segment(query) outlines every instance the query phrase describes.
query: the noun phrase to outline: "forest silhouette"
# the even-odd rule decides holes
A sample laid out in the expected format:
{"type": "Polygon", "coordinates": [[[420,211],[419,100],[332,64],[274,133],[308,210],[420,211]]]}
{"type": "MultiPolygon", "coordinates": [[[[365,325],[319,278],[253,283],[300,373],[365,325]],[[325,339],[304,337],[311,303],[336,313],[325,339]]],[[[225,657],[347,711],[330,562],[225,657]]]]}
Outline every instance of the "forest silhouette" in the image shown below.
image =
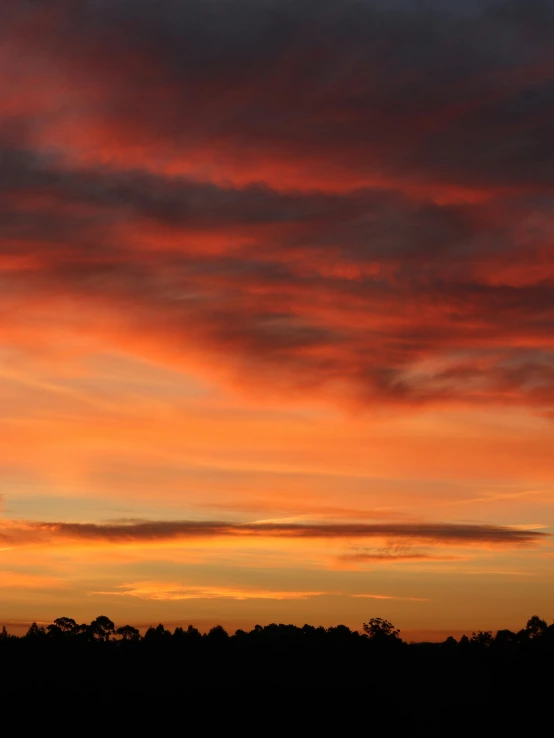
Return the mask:
{"type": "Polygon", "coordinates": [[[13,636],[3,627],[0,632],[0,690],[6,705],[30,705],[49,711],[54,704],[63,706],[100,719],[116,714],[137,718],[149,710],[161,714],[186,712],[206,717],[224,698],[235,712],[241,706],[275,712],[274,720],[287,721],[286,715],[302,715],[305,721],[322,723],[334,711],[354,726],[361,715],[370,714],[375,734],[422,736],[537,735],[542,720],[550,719],[554,655],[554,626],[534,614],[521,630],[477,631],[458,640],[450,636],[443,642],[406,642],[391,622],[374,616],[358,632],[340,624],[329,628],[275,623],[229,634],[220,624],[203,633],[191,625],[170,630],[162,624],[152,625],[143,632],[131,625],[116,626],[108,616],[100,616],[85,625],[69,617],[60,617],[46,627],[33,622],[24,636],[13,636]]]}
{"type": "Polygon", "coordinates": [[[278,650],[297,651],[300,655],[305,649],[329,651],[351,655],[356,652],[376,655],[380,653],[414,653],[421,650],[437,653],[483,654],[487,652],[500,656],[509,654],[550,653],[554,650],[554,622],[550,625],[537,615],[532,616],[521,630],[516,632],[503,628],[496,632],[479,630],[470,636],[463,635],[459,641],[449,635],[444,642],[406,642],[401,638],[400,631],[388,620],[376,617],[363,624],[361,633],[341,624],[327,628],[322,626],[282,624],[257,625],[250,631],[239,629],[232,636],[220,624],[203,633],[190,624],[186,629],[178,625],[172,632],[162,624],[151,626],[141,635],[139,629],[128,624],[116,628],[115,624],[109,617],[101,615],[88,624],[79,624],[71,617],[59,617],[46,627],[33,622],[24,636],[16,636],[9,633],[5,624],[0,631],[0,647],[4,656],[21,648],[26,654],[43,648],[66,653],[74,649],[97,649],[101,643],[105,653],[135,649],[143,649],[145,653],[150,649],[205,649],[211,653],[219,650],[222,655],[228,651],[278,650]]]}
{"type": "Polygon", "coordinates": [[[445,720],[476,720],[476,714],[502,704],[503,719],[513,719],[514,706],[527,704],[536,706],[550,703],[554,649],[554,625],[534,615],[521,630],[479,631],[458,640],[449,636],[443,643],[417,642],[406,643],[392,623],[379,617],[369,619],[358,633],[343,625],[326,628],[275,623],[229,634],[220,624],[203,633],[193,626],[175,628],[173,633],[161,624],[149,627],[142,635],[136,627],[127,624],[117,628],[108,616],[99,616],[90,623],[80,624],[70,617],[60,617],[46,627],[33,623],[24,636],[12,636],[4,626],[0,633],[0,681],[4,699],[14,699],[23,693],[48,704],[63,683],[64,696],[74,705],[84,705],[101,689],[103,707],[118,705],[123,700],[144,700],[154,704],[221,688],[228,691],[247,690],[248,694],[304,693],[363,694],[398,722],[398,730],[411,729],[414,735],[438,735],[445,720]]]}

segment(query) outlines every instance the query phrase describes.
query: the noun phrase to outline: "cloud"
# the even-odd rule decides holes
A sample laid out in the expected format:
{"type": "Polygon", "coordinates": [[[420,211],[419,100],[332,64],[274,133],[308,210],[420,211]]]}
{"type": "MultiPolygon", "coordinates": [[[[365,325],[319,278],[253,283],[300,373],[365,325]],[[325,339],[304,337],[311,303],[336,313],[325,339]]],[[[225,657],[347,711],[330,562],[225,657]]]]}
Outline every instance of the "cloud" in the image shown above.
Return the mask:
{"type": "Polygon", "coordinates": [[[427,598],[409,597],[400,597],[384,595],[366,594],[353,594],[352,597],[355,598],[363,598],[383,600],[402,600],[416,602],[426,602],[431,601],[427,598]]]}
{"type": "MultiPolygon", "coordinates": [[[[46,87],[51,87],[58,103],[72,104],[73,126],[69,129],[64,114],[54,116],[44,95],[36,95],[43,117],[35,126],[43,125],[52,134],[65,132],[74,146],[96,145],[123,159],[140,155],[148,161],[194,160],[210,158],[236,169],[276,168],[280,161],[316,179],[317,174],[366,178],[377,175],[413,182],[422,179],[447,185],[484,186],[552,185],[552,167],[548,144],[551,72],[552,8],[543,0],[474,5],[463,14],[452,3],[432,6],[311,0],[256,2],[249,0],[216,3],[203,1],[154,3],[150,0],[121,4],[64,1],[25,11],[12,31],[12,39],[29,52],[32,66],[42,64],[46,87]]],[[[12,84],[26,80],[27,65],[12,84]]]]}
{"type": "Polygon", "coordinates": [[[0,184],[0,309],[0,326],[20,348],[37,351],[65,342],[45,337],[44,324],[55,334],[63,314],[67,330],[112,350],[133,352],[186,369],[195,368],[243,392],[293,397],[320,396],[357,406],[524,405],[547,415],[554,402],[552,201],[552,7],[541,0],[469,4],[463,12],[453,4],[386,3],[252,0],[111,3],[59,0],[30,4],[1,18],[5,31],[0,62],[8,71],[0,86],[0,164],[5,175],[0,184]]]}
{"type": "Polygon", "coordinates": [[[351,552],[343,554],[337,557],[339,562],[350,563],[372,563],[417,562],[438,561],[436,562],[467,560],[466,557],[443,554],[437,554],[430,552],[413,550],[409,547],[397,546],[387,546],[378,548],[357,548],[351,552]]]}
{"type": "Polygon", "coordinates": [[[3,521],[0,525],[0,543],[12,545],[47,545],[69,543],[99,545],[157,544],[172,541],[226,538],[248,539],[253,538],[270,539],[275,538],[317,540],[383,539],[432,543],[438,545],[501,546],[524,546],[539,543],[549,537],[546,533],[518,528],[480,524],[446,523],[328,523],[315,524],[303,523],[235,523],[204,521],[158,521],[105,524],[20,521],[3,521]]]}
{"type": "Polygon", "coordinates": [[[279,591],[225,587],[205,587],[187,586],[176,583],[152,582],[137,582],[120,585],[115,591],[91,592],[90,595],[104,595],[130,597],[134,597],[145,600],[161,600],[165,601],[180,600],[202,600],[221,599],[244,600],[260,599],[281,600],[303,600],[315,597],[330,596],[347,596],[355,598],[364,598],[386,600],[430,601],[424,598],[377,594],[351,594],[338,592],[310,591],[279,591]]]}
{"type": "Polygon", "coordinates": [[[176,583],[150,582],[138,582],[121,585],[116,591],[96,592],[91,592],[91,595],[108,595],[127,596],[147,600],[193,600],[200,599],[204,600],[219,599],[245,600],[258,599],[283,600],[301,600],[326,595],[326,592],[309,591],[305,592],[299,591],[276,591],[257,589],[247,589],[227,587],[189,587],[176,583]]]}
{"type": "Polygon", "coordinates": [[[212,367],[212,373],[250,390],[264,387],[283,392],[311,390],[364,404],[493,403],[544,406],[554,402],[554,354],[549,338],[554,313],[549,280],[535,278],[530,285],[493,284],[490,275],[474,274],[487,258],[493,274],[509,259],[530,260],[507,225],[500,227],[492,206],[441,206],[413,201],[393,190],[364,190],[332,195],[324,193],[282,193],[257,184],[239,190],[138,171],[122,172],[111,169],[69,169],[54,161],[42,162],[36,155],[11,152],[7,159],[7,190],[0,228],[0,281],[6,314],[27,300],[28,304],[6,328],[17,342],[41,341],[27,335],[46,308],[71,302],[79,329],[97,339],[182,366],[201,355],[212,367]]]}

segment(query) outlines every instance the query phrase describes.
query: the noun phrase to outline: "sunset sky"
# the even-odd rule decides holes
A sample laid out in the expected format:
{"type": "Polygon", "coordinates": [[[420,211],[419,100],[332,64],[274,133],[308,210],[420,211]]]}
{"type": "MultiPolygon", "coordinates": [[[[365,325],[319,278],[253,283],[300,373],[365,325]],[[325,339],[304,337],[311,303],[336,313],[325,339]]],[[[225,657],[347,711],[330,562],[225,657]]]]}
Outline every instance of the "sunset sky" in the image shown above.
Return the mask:
{"type": "Polygon", "coordinates": [[[64,615],[85,623],[104,613],[118,624],[224,626],[231,630],[275,622],[359,628],[371,617],[388,618],[409,638],[444,638],[477,629],[520,628],[532,614],[554,619],[554,29],[554,3],[546,0],[20,0],[0,4],[0,620],[14,634],[64,615]]]}

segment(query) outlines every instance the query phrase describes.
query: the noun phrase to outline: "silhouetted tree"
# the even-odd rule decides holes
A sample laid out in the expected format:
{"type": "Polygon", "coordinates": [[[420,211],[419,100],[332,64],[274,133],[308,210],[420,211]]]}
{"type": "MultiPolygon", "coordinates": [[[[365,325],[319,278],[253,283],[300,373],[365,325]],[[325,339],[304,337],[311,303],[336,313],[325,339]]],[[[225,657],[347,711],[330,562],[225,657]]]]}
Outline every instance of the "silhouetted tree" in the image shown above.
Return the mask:
{"type": "Polygon", "coordinates": [[[25,635],[26,638],[37,638],[43,637],[47,635],[46,630],[43,626],[38,626],[36,622],[33,622],[29,628],[25,635]]]}
{"type": "Polygon", "coordinates": [[[497,632],[494,641],[495,646],[500,647],[504,647],[509,646],[517,642],[517,634],[508,629],[502,629],[497,632]]]}
{"type": "Polygon", "coordinates": [[[352,635],[352,631],[346,625],[340,624],[336,626],[332,626],[327,629],[328,634],[340,637],[349,637],[352,635]]]}
{"type": "Polygon", "coordinates": [[[185,633],[188,643],[192,645],[201,643],[202,638],[201,634],[199,630],[193,626],[189,624],[185,633]]]}
{"type": "Polygon", "coordinates": [[[53,623],[47,626],[48,634],[53,637],[66,637],[74,634],[77,627],[76,621],[71,618],[66,617],[56,618],[53,623]]]}
{"type": "Polygon", "coordinates": [[[363,630],[373,642],[391,642],[400,640],[400,632],[393,624],[386,620],[379,618],[371,618],[368,623],[363,623],[363,630]]]}
{"type": "Polygon", "coordinates": [[[210,642],[215,644],[220,643],[227,642],[229,638],[228,632],[220,625],[215,625],[217,626],[212,627],[208,633],[207,636],[210,642]]]}
{"type": "Polygon", "coordinates": [[[186,630],[180,626],[176,627],[172,637],[173,637],[174,641],[178,643],[191,645],[202,641],[202,636],[200,632],[190,624],[186,630]]]}
{"type": "Polygon", "coordinates": [[[73,637],[79,637],[85,639],[91,640],[94,638],[94,634],[91,630],[90,624],[83,623],[81,624],[77,624],[73,632],[73,637]]]}
{"type": "Polygon", "coordinates": [[[121,636],[122,640],[127,641],[136,641],[140,639],[140,633],[138,629],[129,625],[125,625],[118,628],[115,632],[117,635],[121,636]]]}
{"type": "Polygon", "coordinates": [[[55,619],[54,624],[59,627],[62,632],[67,633],[71,633],[76,628],[77,624],[75,620],[71,618],[65,617],[55,619]]]}
{"type": "Polygon", "coordinates": [[[472,644],[487,647],[491,645],[493,641],[493,636],[491,631],[476,631],[478,632],[473,632],[471,638],[469,639],[472,644]]]}
{"type": "Polygon", "coordinates": [[[91,636],[95,639],[103,641],[109,641],[111,637],[115,634],[115,624],[106,616],[100,616],[90,623],[89,629],[91,636]]]}
{"type": "Polygon", "coordinates": [[[527,621],[526,626],[524,631],[528,637],[532,639],[541,636],[546,630],[548,626],[546,621],[542,619],[536,615],[534,615],[527,621]]]}
{"type": "Polygon", "coordinates": [[[147,630],[144,636],[144,639],[149,642],[155,641],[159,642],[171,638],[171,632],[168,630],[160,623],[156,628],[150,626],[147,630]]]}
{"type": "Polygon", "coordinates": [[[549,642],[554,643],[554,622],[546,628],[542,635],[542,639],[546,640],[549,642]]]}
{"type": "Polygon", "coordinates": [[[326,632],[328,637],[334,642],[339,643],[344,643],[352,640],[353,633],[348,627],[342,624],[332,627],[328,628],[326,632]]]}

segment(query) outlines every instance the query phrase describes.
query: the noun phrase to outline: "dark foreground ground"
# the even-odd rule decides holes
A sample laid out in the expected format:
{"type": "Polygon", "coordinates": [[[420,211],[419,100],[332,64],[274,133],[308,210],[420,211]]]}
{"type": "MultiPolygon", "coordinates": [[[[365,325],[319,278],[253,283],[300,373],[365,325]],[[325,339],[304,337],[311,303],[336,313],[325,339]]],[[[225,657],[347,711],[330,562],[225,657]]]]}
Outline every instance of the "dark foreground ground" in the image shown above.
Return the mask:
{"type": "Polygon", "coordinates": [[[166,642],[84,642],[43,638],[38,642],[17,638],[0,644],[0,691],[4,708],[32,720],[39,716],[44,725],[69,727],[72,734],[101,730],[110,734],[116,723],[124,723],[131,732],[153,732],[145,726],[157,721],[156,736],[174,732],[194,734],[300,734],[389,736],[453,736],[554,735],[554,649],[550,643],[528,642],[524,644],[432,644],[372,643],[364,638],[349,642],[303,644],[240,642],[236,639],[191,644],[166,642]]]}

